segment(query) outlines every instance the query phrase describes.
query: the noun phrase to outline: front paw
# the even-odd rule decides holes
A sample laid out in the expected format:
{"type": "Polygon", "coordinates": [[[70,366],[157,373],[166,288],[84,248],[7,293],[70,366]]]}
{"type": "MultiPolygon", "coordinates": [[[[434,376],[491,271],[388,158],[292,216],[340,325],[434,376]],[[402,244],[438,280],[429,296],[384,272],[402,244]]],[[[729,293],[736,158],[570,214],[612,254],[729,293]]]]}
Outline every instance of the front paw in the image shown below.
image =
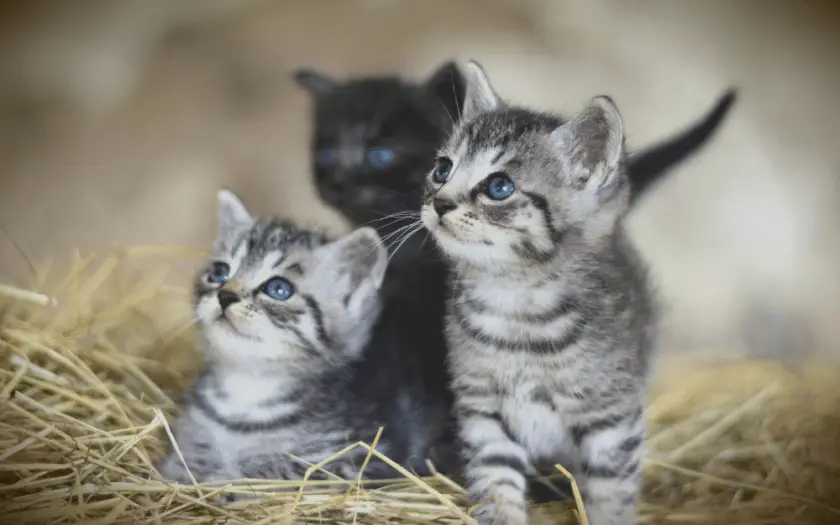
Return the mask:
{"type": "Polygon", "coordinates": [[[470,515],[476,520],[479,525],[527,525],[528,521],[527,513],[525,509],[517,506],[505,506],[502,504],[496,504],[487,502],[476,507],[470,515]]]}
{"type": "Polygon", "coordinates": [[[168,481],[181,484],[191,484],[192,482],[186,469],[177,456],[172,453],[157,465],[157,469],[162,478],[168,481]]]}
{"type": "Polygon", "coordinates": [[[254,498],[249,498],[245,495],[237,493],[224,493],[219,496],[218,501],[220,505],[229,505],[238,502],[244,501],[248,499],[252,499],[254,498]]]}

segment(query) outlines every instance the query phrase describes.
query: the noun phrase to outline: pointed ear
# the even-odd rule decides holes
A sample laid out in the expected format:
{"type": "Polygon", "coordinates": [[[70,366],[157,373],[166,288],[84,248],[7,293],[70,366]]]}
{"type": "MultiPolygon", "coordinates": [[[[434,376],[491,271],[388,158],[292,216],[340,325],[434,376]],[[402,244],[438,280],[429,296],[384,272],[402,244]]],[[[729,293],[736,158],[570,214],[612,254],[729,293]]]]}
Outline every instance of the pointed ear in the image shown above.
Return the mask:
{"type": "Polygon", "coordinates": [[[551,135],[552,140],[567,161],[568,176],[572,178],[573,187],[584,188],[591,180],[599,188],[618,179],[620,165],[625,155],[623,125],[619,112],[611,97],[605,96],[593,97],[587,107],[567,123],[553,131],[551,135]]]}
{"type": "Polygon", "coordinates": [[[493,89],[483,68],[476,61],[472,60],[467,64],[465,98],[463,105],[462,119],[467,120],[471,119],[480,113],[494,110],[500,108],[503,104],[503,102],[493,89]]]}
{"type": "Polygon", "coordinates": [[[294,72],[293,77],[296,83],[311,94],[317,96],[321,96],[330,93],[336,87],[336,83],[333,79],[326,75],[311,69],[299,69],[294,72]]]}
{"type": "Polygon", "coordinates": [[[426,90],[437,96],[443,103],[453,121],[457,121],[460,116],[460,110],[463,104],[466,86],[466,81],[460,70],[455,62],[449,61],[442,65],[431,74],[424,83],[426,90]]]}
{"type": "Polygon", "coordinates": [[[220,237],[234,230],[250,224],[254,221],[251,216],[240,199],[230,189],[222,189],[217,192],[217,197],[219,205],[219,233],[220,237]]]}
{"type": "Polygon", "coordinates": [[[321,248],[327,252],[321,259],[328,267],[328,271],[335,280],[335,286],[342,288],[345,292],[350,303],[363,300],[380,288],[383,282],[388,261],[388,253],[375,229],[368,227],[361,227],[321,248]],[[368,293],[356,293],[363,290],[368,293]]]}

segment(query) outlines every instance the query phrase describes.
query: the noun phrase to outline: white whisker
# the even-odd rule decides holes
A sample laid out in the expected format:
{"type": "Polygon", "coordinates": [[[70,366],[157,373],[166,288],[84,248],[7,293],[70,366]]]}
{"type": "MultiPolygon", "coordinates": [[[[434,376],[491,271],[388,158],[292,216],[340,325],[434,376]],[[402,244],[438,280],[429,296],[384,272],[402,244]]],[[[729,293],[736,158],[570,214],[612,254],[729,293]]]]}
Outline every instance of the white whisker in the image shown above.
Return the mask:
{"type": "Polygon", "coordinates": [[[168,345],[184,332],[201,320],[199,317],[194,317],[196,318],[191,319],[187,324],[173,331],[165,341],[164,346],[168,345]]]}
{"type": "Polygon", "coordinates": [[[398,237],[407,230],[412,227],[419,223],[419,219],[403,226],[399,228],[394,231],[387,234],[379,237],[379,242],[370,249],[368,255],[374,251],[381,246],[385,246],[387,250],[389,247],[387,241],[396,237],[398,237]]]}
{"type": "Polygon", "coordinates": [[[407,234],[403,236],[396,246],[391,252],[388,259],[389,264],[393,258],[401,247],[415,234],[425,227],[420,223],[416,223],[414,229],[410,230],[407,234]]]}
{"type": "Polygon", "coordinates": [[[373,219],[362,224],[359,226],[366,226],[373,225],[377,223],[391,219],[398,219],[414,218],[419,216],[419,212],[406,210],[386,215],[373,219]]]}
{"type": "Polygon", "coordinates": [[[420,224],[420,220],[417,220],[400,227],[394,231],[387,234],[381,237],[383,242],[384,243],[395,238],[400,238],[402,234],[420,224]]]}

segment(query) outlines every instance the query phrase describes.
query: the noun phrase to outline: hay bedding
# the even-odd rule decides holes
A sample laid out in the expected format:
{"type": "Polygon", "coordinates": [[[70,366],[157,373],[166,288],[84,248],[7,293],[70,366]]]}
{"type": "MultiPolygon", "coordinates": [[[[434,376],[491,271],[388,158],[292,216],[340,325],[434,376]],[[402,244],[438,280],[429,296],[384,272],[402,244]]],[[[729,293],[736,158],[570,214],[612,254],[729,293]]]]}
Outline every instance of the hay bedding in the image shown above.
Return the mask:
{"type": "MultiPolygon", "coordinates": [[[[319,522],[324,523],[455,524],[465,521],[463,490],[442,476],[420,480],[409,475],[374,487],[336,482],[310,483],[304,494],[301,482],[234,481],[208,486],[173,486],[158,478],[151,463],[168,445],[167,423],[177,411],[174,400],[187,383],[198,359],[191,339],[188,289],[165,285],[169,264],[201,254],[191,250],[137,248],[117,250],[103,258],[74,256],[70,270],[49,272],[49,264],[38,270],[30,287],[0,286],[0,523],[18,524],[71,523],[123,524],[134,523],[182,524],[319,522]],[[290,489],[263,501],[221,506],[214,502],[223,491],[258,492],[280,487],[290,489]]],[[[645,467],[646,483],[639,523],[719,524],[840,523],[840,368],[823,365],[791,370],[773,362],[743,361],[708,366],[696,360],[673,360],[662,365],[648,412],[650,453],[645,467]]],[[[538,508],[536,521],[572,524],[586,520],[573,504],[558,504],[538,508]]]]}

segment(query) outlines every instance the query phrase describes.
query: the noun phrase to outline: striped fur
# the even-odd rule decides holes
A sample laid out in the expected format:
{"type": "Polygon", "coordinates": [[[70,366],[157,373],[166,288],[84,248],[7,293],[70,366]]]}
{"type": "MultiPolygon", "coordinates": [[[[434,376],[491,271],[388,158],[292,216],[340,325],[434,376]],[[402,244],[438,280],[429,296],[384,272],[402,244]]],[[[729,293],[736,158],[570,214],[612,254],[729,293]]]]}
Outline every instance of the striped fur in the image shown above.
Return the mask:
{"type": "MultiPolygon", "coordinates": [[[[374,230],[363,227],[337,240],[279,219],[251,217],[233,193],[221,191],[221,230],[208,269],[196,278],[195,303],[207,366],[190,391],[186,403],[174,427],[176,439],[192,474],[201,482],[245,478],[301,479],[308,467],[359,441],[372,442],[380,426],[385,428],[377,449],[406,467],[423,472],[449,416],[435,413],[425,403],[424,393],[412,368],[415,363],[386,339],[370,337],[381,311],[379,295],[388,255],[374,230]],[[295,292],[286,302],[267,295],[264,284],[274,277],[289,279],[295,292]],[[223,284],[210,279],[210,270],[217,262],[230,265],[229,277],[223,284]],[[223,309],[223,294],[230,292],[238,298],[223,309]]],[[[368,452],[358,449],[324,468],[348,480],[355,477],[368,452]]],[[[181,482],[189,481],[187,471],[172,451],[159,466],[164,477],[181,482]]],[[[376,478],[398,475],[390,467],[375,459],[366,466],[365,477],[376,478]]],[[[316,472],[313,479],[323,478],[326,474],[316,472]]]]}
{"type": "Polygon", "coordinates": [[[468,490],[478,523],[508,525],[527,523],[526,477],[559,462],[574,472],[582,487],[592,525],[633,524],[640,485],[646,382],[655,333],[655,310],[644,267],[621,226],[629,205],[623,133],[619,115],[609,98],[599,98],[567,124],[553,117],[506,106],[494,92],[481,68],[472,62],[463,119],[441,151],[442,167],[451,166],[451,177],[443,183],[430,176],[429,191],[420,217],[454,268],[446,325],[457,421],[467,467],[468,490]],[[504,173],[517,187],[508,198],[492,200],[487,188],[493,176],[504,173]]]}

